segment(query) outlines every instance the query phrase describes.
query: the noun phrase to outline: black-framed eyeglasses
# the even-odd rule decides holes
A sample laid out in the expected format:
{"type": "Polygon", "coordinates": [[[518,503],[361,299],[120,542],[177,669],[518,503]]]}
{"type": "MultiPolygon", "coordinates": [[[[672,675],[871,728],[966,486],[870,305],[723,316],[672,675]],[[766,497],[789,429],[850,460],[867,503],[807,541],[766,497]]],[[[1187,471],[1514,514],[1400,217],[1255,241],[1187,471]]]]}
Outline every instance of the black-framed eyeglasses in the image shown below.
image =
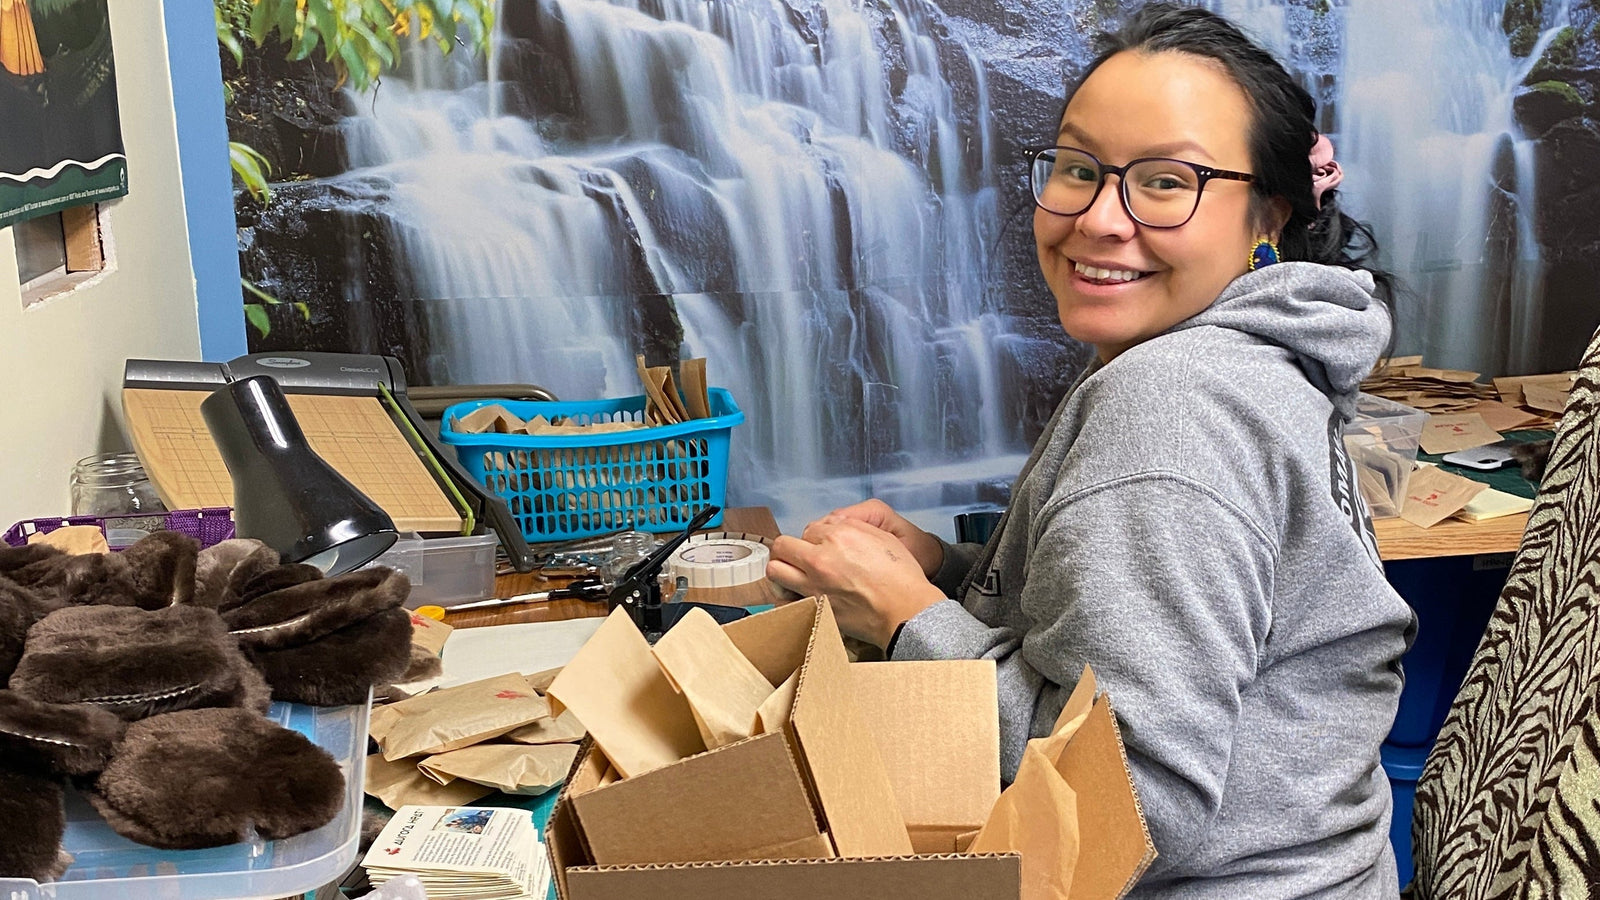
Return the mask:
{"type": "Polygon", "coordinates": [[[1175,159],[1154,157],[1135,159],[1122,166],[1107,165],[1083,149],[1061,146],[1026,149],[1031,164],[1030,181],[1035,203],[1046,212],[1069,216],[1081,214],[1094,204],[1109,174],[1119,175],[1119,195],[1124,209],[1133,220],[1150,228],[1175,228],[1186,224],[1193,216],[1206,183],[1214,179],[1252,182],[1253,174],[1214,168],[1175,159]]]}

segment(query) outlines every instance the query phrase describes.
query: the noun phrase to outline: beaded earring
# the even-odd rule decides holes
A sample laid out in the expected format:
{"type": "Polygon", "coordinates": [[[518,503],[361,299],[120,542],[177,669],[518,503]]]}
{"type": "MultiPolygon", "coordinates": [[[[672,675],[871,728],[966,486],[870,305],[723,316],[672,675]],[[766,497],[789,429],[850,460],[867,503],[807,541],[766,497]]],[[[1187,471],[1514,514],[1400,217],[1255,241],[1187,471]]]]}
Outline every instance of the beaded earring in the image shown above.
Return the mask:
{"type": "Polygon", "coordinates": [[[1260,268],[1280,262],[1281,258],[1279,251],[1275,243],[1264,237],[1259,239],[1252,247],[1249,255],[1247,271],[1254,271],[1260,268]]]}

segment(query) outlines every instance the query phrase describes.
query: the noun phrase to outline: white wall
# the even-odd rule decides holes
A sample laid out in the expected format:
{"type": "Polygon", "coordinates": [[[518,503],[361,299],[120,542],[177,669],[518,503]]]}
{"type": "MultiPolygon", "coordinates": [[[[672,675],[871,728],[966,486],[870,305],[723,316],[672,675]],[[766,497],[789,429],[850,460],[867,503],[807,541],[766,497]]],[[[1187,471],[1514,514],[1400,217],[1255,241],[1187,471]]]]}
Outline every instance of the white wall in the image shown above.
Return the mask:
{"type": "Polygon", "coordinates": [[[161,0],[115,0],[109,3],[122,131],[128,158],[129,195],[105,205],[116,267],[96,283],[23,310],[11,230],[0,229],[0,469],[0,530],[20,520],[69,512],[68,478],[73,461],[98,451],[128,448],[121,427],[120,385],[125,358],[200,359],[195,283],[189,253],[161,0]]]}

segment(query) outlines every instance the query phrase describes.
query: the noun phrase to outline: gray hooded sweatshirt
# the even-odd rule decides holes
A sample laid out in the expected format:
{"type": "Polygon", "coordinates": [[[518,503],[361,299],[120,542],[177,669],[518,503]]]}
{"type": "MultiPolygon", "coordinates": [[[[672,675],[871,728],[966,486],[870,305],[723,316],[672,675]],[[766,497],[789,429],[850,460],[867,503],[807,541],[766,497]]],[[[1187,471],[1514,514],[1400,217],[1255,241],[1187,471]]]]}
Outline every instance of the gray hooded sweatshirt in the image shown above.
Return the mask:
{"type": "Polygon", "coordinates": [[[956,600],[932,606],[904,625],[892,647],[894,659],[994,659],[998,667],[1003,774],[1014,776],[1027,738],[1048,733],[1085,664],[1092,664],[1117,713],[1136,789],[1159,856],[1129,896],[1139,898],[1394,898],[1399,892],[1388,835],[1392,799],[1378,756],[1403,684],[1398,662],[1414,631],[1414,615],[1386,581],[1340,434],[1362,379],[1386,345],[1390,323],[1366,273],[1306,263],[1282,263],[1243,275],[1200,314],[1084,373],[1051,420],[1014,487],[1007,513],[988,545],[949,545],[935,582],[956,600]]]}

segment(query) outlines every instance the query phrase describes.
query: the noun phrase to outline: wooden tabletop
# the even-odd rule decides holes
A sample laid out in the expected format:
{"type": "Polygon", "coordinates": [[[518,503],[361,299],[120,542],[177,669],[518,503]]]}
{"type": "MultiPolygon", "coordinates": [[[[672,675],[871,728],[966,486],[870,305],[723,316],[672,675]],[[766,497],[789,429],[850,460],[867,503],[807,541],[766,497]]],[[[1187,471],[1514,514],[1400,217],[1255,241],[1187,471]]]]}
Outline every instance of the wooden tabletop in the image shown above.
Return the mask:
{"type": "MultiPolygon", "coordinates": [[[[1450,518],[1425,530],[1396,517],[1373,522],[1382,558],[1387,561],[1467,555],[1516,552],[1528,518],[1524,512],[1476,523],[1450,518]]],[[[604,603],[566,599],[447,614],[445,621],[456,628],[556,620],[607,615],[604,603]]],[[[691,592],[690,599],[702,602],[749,606],[782,602],[783,598],[775,586],[765,580],[743,587],[691,592]]],[[[781,533],[769,508],[762,507],[727,508],[722,525],[711,530],[754,534],[773,539],[781,533]]],[[[536,573],[514,573],[496,577],[495,596],[506,597],[562,586],[563,580],[545,580],[536,573]]]]}
{"type": "MultiPolygon", "coordinates": [[[[469,627],[605,616],[609,613],[604,603],[565,599],[446,614],[444,622],[454,627],[469,627]]],[[[742,587],[691,591],[689,597],[693,601],[726,605],[751,606],[780,602],[783,598],[776,587],[764,580],[742,587]]],[[[770,509],[764,507],[726,508],[721,526],[708,530],[718,532],[741,532],[771,539],[781,534],[770,509]]],[[[495,597],[509,597],[563,586],[565,580],[547,580],[534,572],[502,575],[496,578],[495,597]]]]}
{"type": "Polygon", "coordinates": [[[1425,530],[1398,517],[1375,520],[1374,525],[1381,558],[1385,561],[1514,552],[1518,549],[1528,520],[1528,513],[1518,513],[1481,522],[1447,519],[1425,530]]]}

